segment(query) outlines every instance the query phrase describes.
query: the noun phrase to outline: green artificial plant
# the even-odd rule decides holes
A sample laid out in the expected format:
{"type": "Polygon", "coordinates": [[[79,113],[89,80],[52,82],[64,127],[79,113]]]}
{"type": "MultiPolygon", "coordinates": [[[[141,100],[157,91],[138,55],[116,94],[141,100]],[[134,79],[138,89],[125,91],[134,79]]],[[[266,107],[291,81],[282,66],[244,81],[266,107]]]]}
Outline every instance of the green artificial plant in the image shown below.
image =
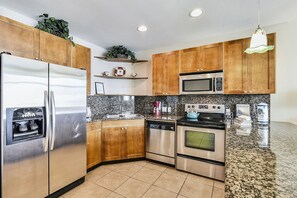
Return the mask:
{"type": "Polygon", "coordinates": [[[62,19],[57,19],[54,17],[49,17],[49,15],[47,14],[43,14],[39,16],[41,19],[35,27],[36,28],[49,33],[57,36],[63,38],[72,42],[73,46],[75,46],[75,44],[73,41],[73,37],[69,35],[69,33],[68,22],[62,19]]]}
{"type": "Polygon", "coordinates": [[[129,50],[125,47],[122,45],[117,45],[119,46],[114,46],[110,48],[106,54],[106,58],[117,58],[121,57],[129,59],[131,59],[132,62],[136,62],[137,60],[135,56],[135,53],[129,50]]]}

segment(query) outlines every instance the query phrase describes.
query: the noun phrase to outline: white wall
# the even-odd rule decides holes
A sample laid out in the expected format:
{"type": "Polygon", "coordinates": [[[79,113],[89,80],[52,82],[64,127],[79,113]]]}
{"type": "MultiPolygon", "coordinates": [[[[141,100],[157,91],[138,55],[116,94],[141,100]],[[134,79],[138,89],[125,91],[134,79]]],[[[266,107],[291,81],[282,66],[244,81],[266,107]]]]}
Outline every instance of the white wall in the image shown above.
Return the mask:
{"type": "MultiPolygon", "coordinates": [[[[130,80],[113,80],[94,77],[95,74],[101,74],[105,71],[112,73],[114,68],[118,66],[122,66],[126,68],[127,76],[128,76],[132,73],[137,72],[139,76],[146,76],[147,74],[145,64],[135,64],[135,65],[119,63],[112,63],[108,62],[98,59],[94,58],[94,56],[101,56],[107,51],[103,48],[94,44],[88,42],[82,39],[77,37],[69,32],[74,38],[74,42],[75,42],[90,48],[91,50],[91,94],[95,94],[95,82],[103,82],[105,87],[105,93],[108,94],[144,95],[147,93],[146,84],[146,80],[136,80],[138,81],[130,80]]],[[[4,7],[0,6],[0,15],[10,18],[33,27],[37,24],[37,20],[23,15],[11,10],[4,7]]]]}

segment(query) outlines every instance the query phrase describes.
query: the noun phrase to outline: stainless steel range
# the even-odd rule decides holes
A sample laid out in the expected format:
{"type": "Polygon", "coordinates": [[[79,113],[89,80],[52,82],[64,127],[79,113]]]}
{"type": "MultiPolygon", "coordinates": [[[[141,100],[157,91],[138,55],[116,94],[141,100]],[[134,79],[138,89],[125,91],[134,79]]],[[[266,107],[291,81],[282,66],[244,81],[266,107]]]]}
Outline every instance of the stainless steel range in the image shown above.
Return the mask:
{"type": "Polygon", "coordinates": [[[225,132],[224,115],[225,109],[224,105],[208,104],[186,104],[185,109],[186,113],[190,109],[195,111],[200,114],[197,119],[189,119],[185,116],[177,121],[177,169],[178,169],[219,180],[224,180],[225,150],[225,132]]]}

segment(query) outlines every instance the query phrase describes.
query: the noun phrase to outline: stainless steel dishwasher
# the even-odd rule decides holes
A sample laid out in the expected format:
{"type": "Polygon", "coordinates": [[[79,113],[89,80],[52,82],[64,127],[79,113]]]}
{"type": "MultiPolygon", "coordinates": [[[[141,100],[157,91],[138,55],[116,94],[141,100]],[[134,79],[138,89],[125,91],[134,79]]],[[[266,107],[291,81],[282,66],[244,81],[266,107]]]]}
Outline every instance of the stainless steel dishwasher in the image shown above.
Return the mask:
{"type": "Polygon", "coordinates": [[[149,121],[147,121],[146,124],[146,158],[166,163],[170,164],[175,165],[175,123],[173,122],[150,121],[149,121]]]}

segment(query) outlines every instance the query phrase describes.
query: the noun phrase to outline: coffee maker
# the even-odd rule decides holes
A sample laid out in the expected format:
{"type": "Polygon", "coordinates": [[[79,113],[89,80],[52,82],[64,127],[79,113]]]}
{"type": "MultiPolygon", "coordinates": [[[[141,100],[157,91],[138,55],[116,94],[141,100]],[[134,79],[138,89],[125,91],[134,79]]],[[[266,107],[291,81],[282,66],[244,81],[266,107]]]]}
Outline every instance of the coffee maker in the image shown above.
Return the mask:
{"type": "Polygon", "coordinates": [[[154,101],[153,104],[153,112],[154,116],[160,116],[161,114],[162,107],[161,102],[162,101],[154,101]]]}

